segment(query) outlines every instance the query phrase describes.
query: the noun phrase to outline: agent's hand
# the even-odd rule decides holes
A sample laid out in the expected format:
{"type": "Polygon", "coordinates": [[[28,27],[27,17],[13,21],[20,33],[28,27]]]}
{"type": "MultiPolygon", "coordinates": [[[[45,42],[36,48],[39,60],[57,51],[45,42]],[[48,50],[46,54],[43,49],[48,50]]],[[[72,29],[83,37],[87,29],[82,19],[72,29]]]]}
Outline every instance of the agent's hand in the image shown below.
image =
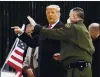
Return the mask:
{"type": "Polygon", "coordinates": [[[16,26],[10,28],[14,29],[14,32],[17,34],[22,34],[24,32],[20,27],[16,26]]]}
{"type": "Polygon", "coordinates": [[[70,18],[68,18],[67,21],[67,23],[71,23],[70,18]]]}
{"type": "Polygon", "coordinates": [[[31,17],[29,16],[27,16],[28,19],[31,25],[34,27],[36,24],[35,20],[31,17]]]}
{"type": "Polygon", "coordinates": [[[55,53],[53,56],[53,58],[57,61],[61,60],[61,56],[60,53],[55,53]]]}
{"type": "Polygon", "coordinates": [[[31,68],[27,68],[29,69],[26,69],[27,76],[30,77],[35,77],[35,76],[31,68]]]}

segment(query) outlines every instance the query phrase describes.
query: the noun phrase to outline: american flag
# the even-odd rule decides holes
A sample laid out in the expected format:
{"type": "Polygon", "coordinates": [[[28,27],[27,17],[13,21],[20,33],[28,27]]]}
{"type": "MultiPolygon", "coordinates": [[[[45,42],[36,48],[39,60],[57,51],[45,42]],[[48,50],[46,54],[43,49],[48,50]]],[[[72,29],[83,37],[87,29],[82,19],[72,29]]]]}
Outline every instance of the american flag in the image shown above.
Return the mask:
{"type": "Polygon", "coordinates": [[[23,54],[26,48],[26,44],[22,42],[22,41],[17,38],[17,41],[15,47],[13,49],[11,54],[7,60],[7,64],[8,64],[16,70],[16,77],[22,77],[22,70],[23,58],[23,54]]]}

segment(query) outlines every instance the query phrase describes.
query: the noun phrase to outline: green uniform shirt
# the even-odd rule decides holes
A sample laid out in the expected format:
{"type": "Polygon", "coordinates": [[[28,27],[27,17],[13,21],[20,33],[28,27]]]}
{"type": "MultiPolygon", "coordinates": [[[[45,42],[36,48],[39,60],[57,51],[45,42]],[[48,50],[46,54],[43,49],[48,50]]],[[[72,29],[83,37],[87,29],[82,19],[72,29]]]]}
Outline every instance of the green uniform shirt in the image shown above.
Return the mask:
{"type": "Polygon", "coordinates": [[[65,24],[65,27],[58,29],[50,29],[44,28],[46,27],[41,28],[40,33],[50,38],[60,40],[61,42],[61,48],[60,52],[61,56],[61,61],[66,61],[67,64],[71,62],[77,61],[78,60],[82,60],[90,62],[92,62],[92,55],[95,50],[93,44],[92,45],[92,40],[87,29],[86,30],[86,26],[81,22],[77,22],[79,23],[69,24],[65,24]]]}

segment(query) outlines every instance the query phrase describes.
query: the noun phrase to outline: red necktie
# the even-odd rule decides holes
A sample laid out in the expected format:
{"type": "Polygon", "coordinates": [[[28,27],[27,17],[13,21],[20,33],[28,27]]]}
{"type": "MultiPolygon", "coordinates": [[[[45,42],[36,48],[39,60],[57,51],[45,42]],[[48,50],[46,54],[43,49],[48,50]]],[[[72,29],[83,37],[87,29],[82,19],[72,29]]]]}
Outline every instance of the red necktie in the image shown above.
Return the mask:
{"type": "Polygon", "coordinates": [[[49,23],[48,29],[51,29],[52,25],[50,24],[49,23]]]}

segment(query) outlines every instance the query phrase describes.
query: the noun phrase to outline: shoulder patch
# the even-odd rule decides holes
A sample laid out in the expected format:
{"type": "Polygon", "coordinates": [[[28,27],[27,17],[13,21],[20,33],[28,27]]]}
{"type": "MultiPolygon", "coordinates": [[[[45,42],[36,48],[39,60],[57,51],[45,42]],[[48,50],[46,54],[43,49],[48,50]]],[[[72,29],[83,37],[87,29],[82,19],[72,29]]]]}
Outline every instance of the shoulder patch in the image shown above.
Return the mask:
{"type": "Polygon", "coordinates": [[[71,26],[71,24],[65,24],[66,29],[67,28],[70,28],[71,26]]]}

